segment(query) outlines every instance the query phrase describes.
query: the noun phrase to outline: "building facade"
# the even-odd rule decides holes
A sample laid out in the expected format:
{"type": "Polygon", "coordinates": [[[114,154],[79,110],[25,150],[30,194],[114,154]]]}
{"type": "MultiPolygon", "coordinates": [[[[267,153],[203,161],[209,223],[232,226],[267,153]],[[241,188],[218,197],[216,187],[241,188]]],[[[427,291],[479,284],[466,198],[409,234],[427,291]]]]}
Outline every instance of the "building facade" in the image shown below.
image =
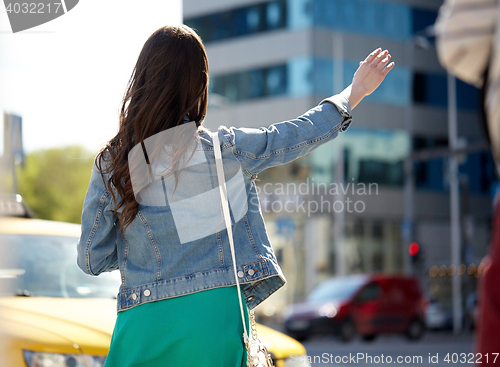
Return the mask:
{"type": "MultiPolygon", "coordinates": [[[[430,296],[446,303],[451,300],[450,200],[448,166],[448,150],[447,75],[438,62],[434,41],[429,32],[442,1],[437,0],[183,0],[184,23],[196,29],[204,41],[209,58],[210,76],[210,108],[205,123],[211,130],[220,125],[256,128],[295,118],[349,84],[360,60],[377,47],[389,50],[396,65],[379,89],[355,108],[350,129],[332,142],[324,145],[308,156],[286,165],[263,172],[258,179],[262,206],[271,240],[288,280],[286,290],[273,295],[262,308],[266,315],[278,314],[284,305],[303,298],[318,282],[332,275],[360,272],[413,273],[421,278],[423,286],[430,296]],[[409,257],[408,248],[413,241],[419,245],[418,261],[409,257]]],[[[470,147],[460,158],[462,242],[462,263],[467,267],[462,282],[463,294],[474,290],[479,265],[487,250],[491,212],[491,192],[495,178],[491,155],[486,151],[478,114],[479,90],[457,81],[458,133],[464,146],[470,147]]]]}

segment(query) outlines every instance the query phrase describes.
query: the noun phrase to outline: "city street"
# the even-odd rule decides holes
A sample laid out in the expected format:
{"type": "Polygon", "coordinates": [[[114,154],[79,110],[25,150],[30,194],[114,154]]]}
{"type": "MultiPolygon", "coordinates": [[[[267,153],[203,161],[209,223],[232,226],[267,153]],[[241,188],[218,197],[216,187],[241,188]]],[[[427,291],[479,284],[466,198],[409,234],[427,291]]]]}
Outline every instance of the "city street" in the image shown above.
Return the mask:
{"type": "MultiPolygon", "coordinates": [[[[401,335],[392,335],[380,336],[372,342],[367,342],[357,339],[349,343],[343,343],[339,340],[332,337],[315,337],[303,343],[311,360],[311,366],[346,366],[355,364],[363,366],[390,364],[429,366],[472,366],[476,356],[472,355],[474,338],[471,332],[456,336],[449,332],[438,332],[434,333],[427,333],[420,341],[411,342],[401,335]]],[[[297,365],[300,360],[296,359],[297,365]]]]}

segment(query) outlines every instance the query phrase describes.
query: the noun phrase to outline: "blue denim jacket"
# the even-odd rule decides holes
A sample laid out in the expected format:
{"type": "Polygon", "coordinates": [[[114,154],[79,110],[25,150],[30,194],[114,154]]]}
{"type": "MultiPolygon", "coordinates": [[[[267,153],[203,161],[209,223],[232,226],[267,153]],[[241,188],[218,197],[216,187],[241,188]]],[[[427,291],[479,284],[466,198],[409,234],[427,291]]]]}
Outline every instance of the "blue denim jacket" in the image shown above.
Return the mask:
{"type": "MultiPolygon", "coordinates": [[[[78,265],[85,273],[94,275],[119,269],[122,283],[117,296],[117,310],[122,311],[140,304],[214,288],[235,285],[235,280],[226,227],[204,237],[181,241],[173,219],[173,209],[168,206],[139,205],[138,215],[122,234],[118,229],[118,223],[111,194],[104,185],[100,173],[94,165],[82,212],[81,238],[78,243],[78,265]]],[[[320,145],[333,139],[348,128],[351,122],[350,104],[344,97],[337,95],[325,100],[296,119],[274,124],[267,128],[239,128],[220,126],[218,131],[225,168],[236,162],[241,169],[245,190],[247,208],[240,218],[232,217],[238,277],[248,306],[251,310],[285,284],[286,280],[278,263],[268,238],[258,199],[255,183],[256,176],[266,168],[287,163],[308,153],[320,145]]],[[[207,159],[215,162],[211,135],[206,129],[200,128],[198,134],[200,145],[207,159]]],[[[192,234],[204,228],[193,218],[192,234]]]]}

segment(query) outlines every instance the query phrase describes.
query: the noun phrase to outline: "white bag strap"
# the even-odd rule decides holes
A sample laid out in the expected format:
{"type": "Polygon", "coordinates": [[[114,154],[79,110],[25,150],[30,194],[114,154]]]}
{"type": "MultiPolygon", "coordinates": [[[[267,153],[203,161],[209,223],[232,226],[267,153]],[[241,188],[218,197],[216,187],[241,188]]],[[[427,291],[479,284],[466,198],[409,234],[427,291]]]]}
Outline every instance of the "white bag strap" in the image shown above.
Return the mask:
{"type": "Polygon", "coordinates": [[[241,296],[240,286],[237,274],[235,255],[233,234],[232,233],[232,226],[230,216],[226,183],[223,168],[223,162],[219,142],[218,131],[212,134],[218,180],[223,212],[230,245],[233,267],[238,293],[238,297],[241,313],[244,331],[243,337],[246,345],[248,345],[249,339],[244,314],[241,296]]]}

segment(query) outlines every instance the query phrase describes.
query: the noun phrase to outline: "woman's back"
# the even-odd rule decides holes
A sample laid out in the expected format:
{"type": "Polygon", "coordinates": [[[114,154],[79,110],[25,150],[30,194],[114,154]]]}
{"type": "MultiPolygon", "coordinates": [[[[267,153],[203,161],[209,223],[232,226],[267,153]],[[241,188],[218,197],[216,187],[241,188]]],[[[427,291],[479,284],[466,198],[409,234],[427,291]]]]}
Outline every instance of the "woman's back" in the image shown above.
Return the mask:
{"type": "MultiPolygon", "coordinates": [[[[135,171],[130,171],[132,182],[140,181],[145,172],[150,172],[148,178],[141,181],[141,185],[135,185],[135,196],[139,198],[138,214],[123,232],[116,230],[113,201],[97,168],[94,169],[82,216],[82,236],[79,248],[79,264],[84,271],[95,275],[119,267],[122,277],[122,285],[117,298],[119,311],[147,302],[227,285],[235,284],[228,239],[223,218],[216,172],[212,138],[207,130],[200,128],[193,139],[195,150],[186,152],[190,159],[179,167],[177,186],[173,171],[166,176],[162,175],[170,165],[171,154],[149,155],[156,147],[145,142],[145,149],[138,149],[136,160],[142,157],[144,167],[137,169],[139,178],[134,181],[135,171]],[[153,157],[148,164],[144,156],[153,157]]],[[[339,97],[323,103],[296,119],[260,129],[240,129],[221,127],[218,132],[220,137],[236,246],[237,270],[248,305],[253,308],[284,284],[285,280],[269,241],[260,208],[255,180],[259,172],[268,167],[285,163],[305,154],[336,136],[341,128],[346,129],[351,122],[348,101],[339,97]]]]}

